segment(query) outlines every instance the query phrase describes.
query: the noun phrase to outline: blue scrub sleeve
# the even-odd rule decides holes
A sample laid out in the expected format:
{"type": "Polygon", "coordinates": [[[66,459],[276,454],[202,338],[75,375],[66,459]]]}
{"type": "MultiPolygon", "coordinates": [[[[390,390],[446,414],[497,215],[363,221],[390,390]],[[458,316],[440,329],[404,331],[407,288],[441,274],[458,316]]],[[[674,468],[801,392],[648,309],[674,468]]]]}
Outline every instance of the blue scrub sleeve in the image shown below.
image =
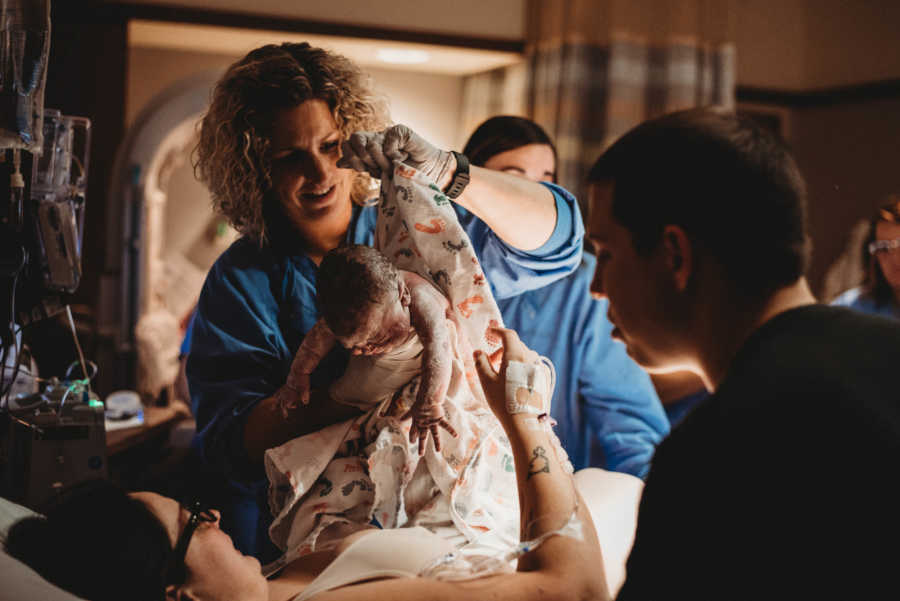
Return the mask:
{"type": "MultiPolygon", "coordinates": [[[[562,193],[564,189],[557,190],[553,188],[550,188],[555,200],[556,212],[556,227],[550,238],[539,248],[530,252],[537,257],[552,256],[561,249],[565,248],[573,233],[576,229],[577,225],[574,219],[574,213],[576,210],[562,193]]],[[[571,197],[571,202],[575,201],[574,197],[571,197]]]]}
{"type": "MultiPolygon", "coordinates": [[[[579,378],[579,391],[585,401],[584,409],[595,443],[600,445],[606,469],[631,474],[643,479],[647,475],[655,448],[669,432],[669,422],[648,374],[627,355],[624,344],[610,339],[612,326],[607,319],[592,318],[585,322],[589,324],[606,323],[606,328],[587,327],[578,343],[583,358],[583,368],[579,378]]],[[[593,301],[592,312],[606,313],[608,302],[604,301],[593,301]]]]}
{"type": "Polygon", "coordinates": [[[573,272],[581,262],[584,225],[575,197],[563,188],[554,184],[544,183],[553,194],[556,202],[557,214],[556,227],[547,242],[539,248],[531,251],[522,251],[507,244],[494,233],[484,222],[458,205],[454,205],[462,223],[475,248],[496,298],[509,298],[530,290],[541,288],[573,272]]]}
{"type": "Polygon", "coordinates": [[[243,440],[243,426],[249,413],[259,401],[273,394],[283,382],[290,355],[278,321],[279,307],[270,285],[270,278],[261,269],[224,269],[221,259],[211,270],[201,294],[192,330],[192,345],[187,364],[187,374],[197,428],[194,444],[198,449],[204,463],[237,482],[254,482],[264,478],[262,467],[249,464],[243,440]]]}
{"type": "Polygon", "coordinates": [[[191,346],[192,338],[193,325],[196,314],[196,306],[192,311],[187,324],[185,332],[179,352],[181,358],[189,354],[191,346]]]}

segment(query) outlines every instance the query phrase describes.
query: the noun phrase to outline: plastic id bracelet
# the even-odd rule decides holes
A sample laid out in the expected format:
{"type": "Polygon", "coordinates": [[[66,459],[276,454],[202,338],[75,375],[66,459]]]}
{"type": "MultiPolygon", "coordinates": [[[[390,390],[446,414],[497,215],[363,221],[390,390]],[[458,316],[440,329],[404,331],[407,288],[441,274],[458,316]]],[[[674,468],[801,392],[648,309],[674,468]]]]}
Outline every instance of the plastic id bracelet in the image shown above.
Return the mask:
{"type": "Polygon", "coordinates": [[[555,382],[555,374],[552,363],[546,357],[541,357],[539,361],[532,363],[524,363],[516,361],[509,361],[506,370],[506,409],[509,414],[520,414],[524,413],[540,415],[550,413],[550,402],[555,382]]]}

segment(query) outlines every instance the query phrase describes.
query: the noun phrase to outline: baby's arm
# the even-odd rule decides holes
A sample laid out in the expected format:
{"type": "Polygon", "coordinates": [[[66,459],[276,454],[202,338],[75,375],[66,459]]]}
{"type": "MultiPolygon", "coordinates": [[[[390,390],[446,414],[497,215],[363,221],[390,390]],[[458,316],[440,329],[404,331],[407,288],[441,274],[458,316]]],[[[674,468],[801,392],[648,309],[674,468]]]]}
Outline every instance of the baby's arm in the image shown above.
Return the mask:
{"type": "Polygon", "coordinates": [[[305,336],[294,358],[284,387],[279,390],[278,403],[283,415],[287,417],[287,410],[296,407],[298,397],[304,405],[309,404],[310,384],[310,375],[321,360],[331,349],[335,344],[336,340],[334,335],[323,319],[319,319],[305,336]]]}
{"type": "Polygon", "coordinates": [[[440,451],[441,447],[438,432],[439,425],[456,437],[456,432],[444,418],[443,404],[452,373],[452,356],[450,334],[447,324],[448,300],[426,280],[414,273],[403,271],[402,275],[410,293],[410,320],[423,345],[422,373],[416,401],[409,413],[413,419],[410,434],[411,443],[418,439],[420,454],[424,452],[428,433],[431,432],[436,450],[440,451]]]}

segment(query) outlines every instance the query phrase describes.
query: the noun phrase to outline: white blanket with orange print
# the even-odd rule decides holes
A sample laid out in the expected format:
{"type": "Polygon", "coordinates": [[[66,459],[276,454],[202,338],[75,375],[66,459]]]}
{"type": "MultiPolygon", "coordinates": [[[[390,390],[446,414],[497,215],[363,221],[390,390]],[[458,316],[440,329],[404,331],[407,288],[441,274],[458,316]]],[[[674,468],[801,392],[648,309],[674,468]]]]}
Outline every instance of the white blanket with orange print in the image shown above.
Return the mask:
{"type": "Polygon", "coordinates": [[[430,440],[422,457],[416,445],[408,442],[410,422],[379,416],[381,409],[399,389],[402,405],[409,407],[416,396],[422,348],[417,338],[388,354],[374,357],[354,357],[345,375],[332,386],[332,397],[368,409],[357,419],[337,424],[267,451],[265,463],[270,483],[269,500],[274,517],[270,537],[291,558],[325,548],[353,531],[370,527],[373,519],[383,528],[423,526],[453,541],[463,553],[496,555],[507,551],[519,541],[519,511],[513,459],[504,433],[486,403],[474,369],[472,353],[475,348],[494,355],[500,344],[487,330],[503,321],[469,240],[445,194],[416,170],[397,164],[392,178],[382,181],[375,245],[401,269],[415,272],[430,281],[448,297],[453,311],[448,323],[453,343],[453,373],[444,405],[445,416],[460,436],[456,438],[441,430],[442,451],[436,452],[430,440]]]}

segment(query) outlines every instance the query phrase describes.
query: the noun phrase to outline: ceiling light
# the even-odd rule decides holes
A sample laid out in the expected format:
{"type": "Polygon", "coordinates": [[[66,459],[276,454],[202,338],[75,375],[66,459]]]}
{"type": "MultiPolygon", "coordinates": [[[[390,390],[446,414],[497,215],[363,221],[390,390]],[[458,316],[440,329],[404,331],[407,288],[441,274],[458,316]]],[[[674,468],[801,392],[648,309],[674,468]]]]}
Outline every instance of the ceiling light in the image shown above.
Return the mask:
{"type": "Polygon", "coordinates": [[[383,62],[395,64],[418,64],[427,62],[430,58],[428,52],[421,50],[400,49],[394,48],[388,48],[377,50],[377,58],[383,62]]]}

